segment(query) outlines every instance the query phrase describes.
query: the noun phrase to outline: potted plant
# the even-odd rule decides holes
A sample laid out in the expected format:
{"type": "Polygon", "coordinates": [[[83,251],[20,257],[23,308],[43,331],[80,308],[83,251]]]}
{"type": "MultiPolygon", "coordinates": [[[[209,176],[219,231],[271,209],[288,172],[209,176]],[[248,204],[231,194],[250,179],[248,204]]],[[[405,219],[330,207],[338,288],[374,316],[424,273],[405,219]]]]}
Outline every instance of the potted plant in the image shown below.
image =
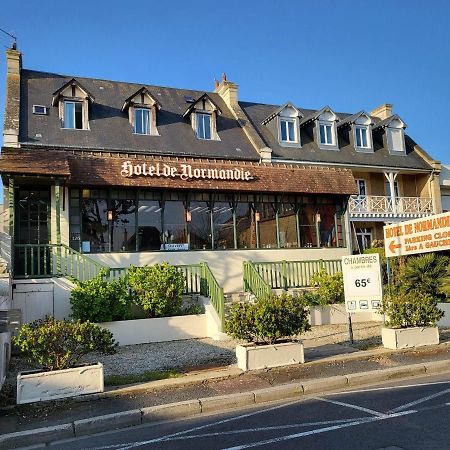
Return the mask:
{"type": "Polygon", "coordinates": [[[239,345],[235,348],[239,368],[245,371],[303,363],[304,355],[303,343],[297,340],[298,335],[310,329],[308,318],[308,305],[303,296],[295,297],[284,293],[279,296],[271,294],[261,298],[253,303],[237,303],[232,305],[229,319],[226,323],[226,332],[238,340],[245,340],[249,344],[239,345]]]}
{"type": "Polygon", "coordinates": [[[384,301],[381,310],[388,318],[382,330],[382,341],[385,348],[397,349],[428,345],[439,344],[439,336],[437,322],[443,317],[444,312],[439,309],[437,305],[437,299],[428,293],[411,290],[408,292],[396,292],[384,301]]]}
{"type": "Polygon", "coordinates": [[[27,356],[29,360],[40,365],[45,370],[39,370],[19,373],[17,377],[17,404],[70,397],[81,394],[101,392],[104,390],[103,367],[101,363],[86,365],[77,365],[82,356],[95,352],[103,354],[114,354],[117,345],[113,339],[112,333],[90,322],[71,321],[65,320],[60,321],[49,316],[45,318],[22,326],[18,336],[13,340],[27,356]]]}

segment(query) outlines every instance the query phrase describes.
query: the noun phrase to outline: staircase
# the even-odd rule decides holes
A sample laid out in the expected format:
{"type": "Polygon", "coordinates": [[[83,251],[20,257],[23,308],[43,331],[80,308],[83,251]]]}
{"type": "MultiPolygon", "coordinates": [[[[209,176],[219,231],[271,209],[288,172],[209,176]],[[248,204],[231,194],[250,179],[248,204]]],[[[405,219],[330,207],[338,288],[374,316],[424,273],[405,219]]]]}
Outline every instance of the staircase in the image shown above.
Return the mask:
{"type": "Polygon", "coordinates": [[[230,313],[230,311],[232,304],[236,303],[249,302],[253,301],[256,297],[252,294],[253,293],[240,291],[241,292],[235,292],[225,293],[224,295],[225,317],[228,318],[230,313]]]}

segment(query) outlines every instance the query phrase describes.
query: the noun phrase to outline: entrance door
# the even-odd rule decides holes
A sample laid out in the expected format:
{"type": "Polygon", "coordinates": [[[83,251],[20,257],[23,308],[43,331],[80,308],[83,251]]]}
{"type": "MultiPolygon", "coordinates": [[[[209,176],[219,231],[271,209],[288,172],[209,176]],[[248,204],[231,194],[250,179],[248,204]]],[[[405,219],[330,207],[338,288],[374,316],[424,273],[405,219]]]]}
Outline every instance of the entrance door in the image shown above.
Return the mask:
{"type": "MultiPolygon", "coordinates": [[[[17,197],[15,212],[15,244],[49,244],[50,220],[50,187],[45,187],[37,189],[24,187],[20,187],[17,197]]],[[[22,247],[16,248],[15,255],[15,273],[22,276],[45,275],[50,273],[50,256],[45,247],[36,245],[32,247],[22,247]]]]}

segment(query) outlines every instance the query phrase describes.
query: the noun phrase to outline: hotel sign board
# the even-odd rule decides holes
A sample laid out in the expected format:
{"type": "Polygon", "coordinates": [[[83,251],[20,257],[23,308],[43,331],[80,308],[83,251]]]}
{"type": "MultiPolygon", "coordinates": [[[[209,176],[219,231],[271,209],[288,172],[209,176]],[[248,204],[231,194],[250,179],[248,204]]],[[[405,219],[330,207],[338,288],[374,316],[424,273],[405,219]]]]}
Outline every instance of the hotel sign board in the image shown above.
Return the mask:
{"type": "Polygon", "coordinates": [[[225,180],[250,181],[254,179],[251,172],[240,167],[231,166],[226,168],[199,168],[186,163],[180,163],[177,165],[168,164],[160,162],[153,163],[147,162],[134,162],[129,160],[123,162],[121,166],[121,177],[135,177],[133,176],[146,177],[179,178],[184,181],[193,179],[214,180],[225,180]]]}
{"type": "Polygon", "coordinates": [[[345,303],[347,313],[364,312],[376,312],[380,307],[383,296],[381,269],[379,254],[364,254],[360,255],[350,255],[342,257],[342,268],[344,283],[345,303]]]}
{"type": "Polygon", "coordinates": [[[421,218],[384,226],[384,240],[386,257],[403,256],[450,249],[450,212],[443,213],[421,218]]]}

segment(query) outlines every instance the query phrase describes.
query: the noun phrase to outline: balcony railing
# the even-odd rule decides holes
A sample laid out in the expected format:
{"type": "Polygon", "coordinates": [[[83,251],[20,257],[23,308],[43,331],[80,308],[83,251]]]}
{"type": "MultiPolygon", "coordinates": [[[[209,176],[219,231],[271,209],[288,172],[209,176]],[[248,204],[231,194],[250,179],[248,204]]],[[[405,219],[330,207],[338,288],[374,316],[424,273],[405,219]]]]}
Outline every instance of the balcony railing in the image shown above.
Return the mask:
{"type": "Polygon", "coordinates": [[[354,216],[392,216],[426,215],[434,213],[432,198],[414,197],[397,197],[393,199],[387,196],[366,196],[356,195],[349,198],[349,212],[354,216]]]}

